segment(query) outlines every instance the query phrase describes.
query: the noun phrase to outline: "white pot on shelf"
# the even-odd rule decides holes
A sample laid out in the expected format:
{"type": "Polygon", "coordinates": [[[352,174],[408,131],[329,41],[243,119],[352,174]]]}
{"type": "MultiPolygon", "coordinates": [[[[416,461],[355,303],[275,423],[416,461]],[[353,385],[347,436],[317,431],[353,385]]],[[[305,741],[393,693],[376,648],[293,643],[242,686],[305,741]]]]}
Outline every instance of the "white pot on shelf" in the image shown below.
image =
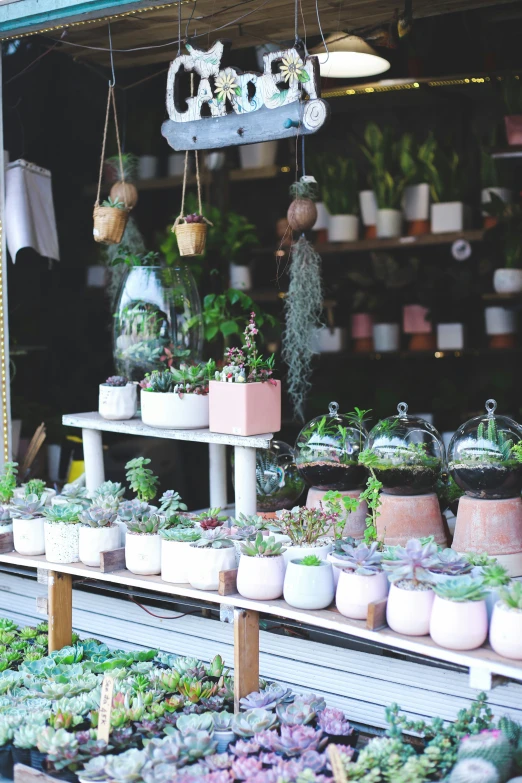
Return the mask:
{"type": "Polygon", "coordinates": [[[460,232],[469,227],[471,215],[470,208],[462,202],[458,201],[449,202],[433,203],[431,206],[431,233],[438,233],[460,232]]]}
{"type": "Polygon", "coordinates": [[[396,238],[401,236],[402,232],[402,224],[403,216],[401,211],[396,209],[378,209],[377,214],[377,238],[396,238]]]}
{"type": "Polygon", "coordinates": [[[364,226],[372,226],[377,224],[377,202],[375,192],[372,190],[359,191],[359,199],[361,218],[364,226]]]}
{"type": "Polygon", "coordinates": [[[460,602],[448,600],[436,595],[433,604],[430,620],[430,637],[440,646],[448,649],[459,650],[471,650],[480,647],[486,639],[488,634],[488,625],[486,604],[485,600],[460,602]]]}
{"type": "Polygon", "coordinates": [[[127,527],[126,522],[118,517],[114,522],[114,523],[118,528],[120,535],[120,545],[119,543],[120,548],[125,546],[126,541],[127,527]]]}
{"type": "Polygon", "coordinates": [[[162,580],[170,583],[188,583],[188,559],[191,555],[190,546],[191,542],[161,539],[161,576],[162,580]]]}
{"type": "Polygon", "coordinates": [[[117,387],[102,383],[99,386],[99,412],[102,417],[108,420],[127,420],[132,418],[136,415],[137,407],[137,386],[133,383],[127,383],[125,386],[117,387]]]}
{"type": "Polygon", "coordinates": [[[197,394],[178,394],[171,392],[164,393],[141,390],[141,415],[143,423],[149,426],[168,429],[196,429],[207,428],[209,424],[209,395],[197,394]]]}
{"type": "Polygon", "coordinates": [[[464,325],[461,323],[444,323],[442,324],[437,324],[437,346],[438,350],[464,350],[464,325]]]}
{"type": "Polygon", "coordinates": [[[282,597],[286,567],[283,554],[264,557],[248,556],[242,553],[239,564],[237,578],[237,590],[243,597],[255,600],[273,600],[282,597]]]}
{"type": "Polygon", "coordinates": [[[347,331],[345,328],[324,326],[317,329],[313,332],[311,344],[314,353],[338,353],[345,349],[347,341],[347,331]]]}
{"type": "Polygon", "coordinates": [[[229,274],[230,288],[246,291],[252,289],[252,277],[250,267],[245,265],[230,263],[229,268],[229,274]]]}
{"type": "Polygon", "coordinates": [[[400,326],[396,323],[377,323],[373,325],[373,333],[374,351],[380,353],[398,351],[400,347],[400,326]]]}
{"type": "Polygon", "coordinates": [[[319,542],[315,545],[293,546],[289,543],[285,545],[286,549],[283,555],[286,565],[293,559],[302,559],[302,558],[314,555],[323,560],[327,560],[327,556],[332,550],[334,545],[330,542],[319,542]]]}
{"type": "Polygon", "coordinates": [[[93,567],[100,567],[101,559],[101,552],[110,551],[120,548],[120,530],[118,526],[114,525],[102,527],[94,527],[82,525],[79,531],[79,558],[85,565],[93,567]]]}
{"type": "Polygon", "coordinates": [[[139,575],[152,575],[159,574],[161,570],[161,537],[157,534],[152,534],[134,533],[128,530],[126,535],[125,552],[125,558],[126,568],[133,573],[139,575]]]}
{"type": "Polygon", "coordinates": [[[45,554],[44,517],[39,517],[32,519],[25,519],[13,517],[12,521],[14,548],[19,554],[32,556],[45,554]]]}
{"type": "Polygon", "coordinates": [[[335,592],[332,569],[332,565],[325,560],[320,566],[307,566],[291,560],[287,566],[284,583],[284,599],[291,606],[299,609],[316,610],[326,608],[332,603],[335,592]]]}
{"type": "Polygon", "coordinates": [[[234,570],[236,566],[236,551],[233,546],[217,549],[210,547],[197,547],[192,544],[187,564],[188,572],[188,580],[192,587],[202,590],[217,590],[219,583],[219,571],[234,570]]]}
{"type": "Polygon", "coordinates": [[[522,293],[522,269],[500,268],[495,270],[493,278],[493,285],[496,293],[507,294],[522,293]]]}
{"type": "Polygon", "coordinates": [[[429,634],[431,613],[435,595],[432,589],[422,590],[410,590],[399,587],[395,584],[391,584],[387,605],[387,621],[390,628],[397,633],[414,636],[422,636],[429,634]]]}
{"type": "Polygon", "coordinates": [[[315,223],[311,229],[315,231],[325,230],[328,228],[329,218],[329,213],[326,206],[324,202],[316,202],[317,218],[315,223]]]}
{"type": "Polygon", "coordinates": [[[328,242],[349,242],[358,240],[359,222],[357,215],[344,214],[346,215],[330,215],[328,221],[328,242]]]}
{"type": "Polygon", "coordinates": [[[506,606],[501,602],[497,602],[494,608],[492,616],[489,634],[489,639],[491,646],[496,653],[504,657],[515,660],[522,660],[522,611],[511,609],[506,606]]]}
{"type": "Polygon", "coordinates": [[[79,562],[79,535],[80,525],[78,524],[59,522],[52,522],[45,520],[44,525],[45,551],[46,558],[49,562],[56,563],[74,563],[79,562]]]}
{"type": "Polygon", "coordinates": [[[185,162],[185,153],[173,153],[169,154],[168,159],[168,177],[179,177],[183,176],[184,172],[185,162]]]}
{"type": "Polygon", "coordinates": [[[387,576],[383,571],[370,575],[361,575],[343,569],[340,573],[336,594],[336,607],[341,614],[352,619],[366,619],[368,615],[368,607],[369,603],[383,599],[387,596],[389,584],[387,576]]]}
{"type": "MultiPolygon", "coordinates": [[[[496,195],[506,203],[510,203],[512,199],[512,193],[510,189],[503,187],[486,187],[481,190],[481,202],[483,205],[491,202],[491,193],[496,195]]],[[[488,213],[483,210],[482,215],[487,217],[488,213]]]]}
{"type": "Polygon", "coordinates": [[[158,168],[158,157],[154,155],[147,155],[149,154],[139,156],[138,161],[138,179],[142,180],[155,178],[157,176],[158,168]]]}
{"type": "Polygon", "coordinates": [[[504,307],[485,307],[485,319],[486,335],[497,335],[511,334],[517,332],[517,320],[515,311],[504,307]]]}
{"type": "Polygon", "coordinates": [[[421,184],[406,186],[403,198],[403,207],[404,217],[407,222],[420,221],[428,220],[430,215],[430,186],[426,183],[419,183],[421,184]]]}
{"type": "Polygon", "coordinates": [[[272,141],[262,142],[239,146],[239,152],[241,168],[245,169],[265,167],[274,165],[277,154],[277,140],[272,141]]]}

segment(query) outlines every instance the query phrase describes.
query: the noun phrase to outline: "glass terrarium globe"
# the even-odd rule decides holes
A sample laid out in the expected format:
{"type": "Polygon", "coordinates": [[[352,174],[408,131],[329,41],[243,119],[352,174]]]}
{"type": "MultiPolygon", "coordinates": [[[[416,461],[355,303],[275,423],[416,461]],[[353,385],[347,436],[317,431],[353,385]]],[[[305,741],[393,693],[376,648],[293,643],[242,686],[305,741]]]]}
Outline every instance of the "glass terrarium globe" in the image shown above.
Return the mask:
{"type": "Polygon", "coordinates": [[[187,267],[136,266],[130,268],[122,283],[113,320],[113,355],[117,373],[126,376],[131,380],[141,380],[147,372],[167,367],[173,357],[196,360],[200,360],[203,338],[203,327],[201,315],[201,303],[194,277],[187,267]]]}
{"type": "Polygon", "coordinates": [[[441,436],[433,426],[423,419],[408,415],[408,407],[406,403],[400,403],[397,408],[399,414],[380,421],[369,433],[368,448],[375,456],[375,463],[372,467],[378,480],[383,484],[384,494],[407,495],[418,495],[434,492],[445,462],[445,450],[441,436]]]}
{"type": "Polygon", "coordinates": [[[296,463],[300,474],[309,486],[322,490],[335,490],[344,491],[357,489],[363,486],[367,477],[367,470],[357,462],[359,454],[365,447],[368,434],[365,428],[360,426],[353,415],[338,413],[339,405],[333,401],[329,407],[329,413],[312,419],[300,432],[295,445],[296,463]]]}
{"type": "Polygon", "coordinates": [[[494,414],[497,406],[495,400],[487,400],[486,405],[486,414],[473,418],[459,427],[453,436],[449,446],[448,455],[449,470],[457,485],[463,489],[467,495],[478,498],[497,499],[519,496],[522,489],[522,463],[515,458],[513,448],[522,438],[522,428],[511,418],[494,414]]]}
{"type": "Polygon", "coordinates": [[[282,441],[272,441],[270,449],[256,449],[256,487],[257,511],[266,513],[293,507],[305,488],[305,483],[296,466],[294,451],[290,445],[282,441]]]}

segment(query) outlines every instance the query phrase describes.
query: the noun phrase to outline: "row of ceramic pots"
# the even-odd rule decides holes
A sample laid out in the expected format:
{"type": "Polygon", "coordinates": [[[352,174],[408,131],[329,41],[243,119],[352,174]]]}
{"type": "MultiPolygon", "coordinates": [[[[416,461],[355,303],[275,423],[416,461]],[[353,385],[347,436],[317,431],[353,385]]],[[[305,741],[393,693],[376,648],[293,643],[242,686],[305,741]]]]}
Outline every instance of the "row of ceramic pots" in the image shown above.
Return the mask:
{"type": "Polygon", "coordinates": [[[81,561],[87,566],[100,567],[100,553],[120,548],[122,541],[122,534],[121,530],[124,523],[117,522],[110,526],[95,528],[77,523],[51,522],[41,517],[31,519],[13,518],[12,522],[13,542],[15,551],[23,555],[30,556],[45,555],[48,561],[54,563],[73,563],[81,561]]]}

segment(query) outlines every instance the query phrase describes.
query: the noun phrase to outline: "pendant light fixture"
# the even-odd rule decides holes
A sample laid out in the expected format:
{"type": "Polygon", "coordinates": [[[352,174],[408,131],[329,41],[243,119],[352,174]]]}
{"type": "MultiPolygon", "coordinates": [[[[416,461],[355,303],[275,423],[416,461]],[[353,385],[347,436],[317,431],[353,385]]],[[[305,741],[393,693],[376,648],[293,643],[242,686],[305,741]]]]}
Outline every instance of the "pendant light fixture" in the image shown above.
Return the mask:
{"type": "Polygon", "coordinates": [[[311,54],[318,56],[321,76],[329,78],[362,78],[377,75],[389,70],[390,64],[388,60],[383,57],[361,37],[342,32],[332,34],[326,38],[325,44],[321,44],[311,50],[311,54]]]}

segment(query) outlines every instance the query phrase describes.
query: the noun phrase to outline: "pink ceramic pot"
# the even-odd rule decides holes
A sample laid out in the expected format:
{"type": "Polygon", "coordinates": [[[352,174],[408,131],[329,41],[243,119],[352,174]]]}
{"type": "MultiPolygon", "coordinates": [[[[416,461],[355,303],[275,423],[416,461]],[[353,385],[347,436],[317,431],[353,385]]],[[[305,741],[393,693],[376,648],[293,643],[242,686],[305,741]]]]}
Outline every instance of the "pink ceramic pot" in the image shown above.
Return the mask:
{"type": "Polygon", "coordinates": [[[209,431],[214,432],[235,435],[245,436],[276,432],[281,429],[281,381],[270,382],[242,383],[230,383],[219,381],[210,381],[209,388],[209,431]]]}
{"type": "Polygon", "coordinates": [[[429,633],[431,613],[435,595],[432,590],[407,590],[391,584],[387,605],[387,623],[392,630],[401,634],[415,636],[423,636],[429,633]]]}
{"type": "Polygon", "coordinates": [[[407,305],[403,307],[403,332],[406,334],[428,334],[432,332],[432,325],[427,319],[428,309],[420,305],[407,305]]]}
{"type": "Polygon", "coordinates": [[[513,610],[506,607],[501,602],[497,602],[493,610],[490,629],[489,638],[491,646],[496,653],[510,659],[518,660],[522,660],[522,611],[513,610]]]}
{"type": "Polygon", "coordinates": [[[436,595],[433,605],[430,622],[430,637],[441,647],[457,650],[469,650],[478,648],[484,643],[488,634],[488,624],[486,604],[485,600],[460,602],[448,600],[436,595]]]}
{"type": "Polygon", "coordinates": [[[264,557],[253,557],[242,554],[239,563],[237,578],[237,590],[243,597],[256,600],[272,600],[282,596],[285,576],[285,563],[283,555],[264,557]]]}
{"type": "Polygon", "coordinates": [[[510,146],[522,145],[522,115],[518,114],[516,115],[509,115],[504,117],[507,141],[510,146]]]}
{"type": "Polygon", "coordinates": [[[383,571],[370,576],[360,575],[343,569],[340,573],[336,594],[336,607],[341,614],[352,619],[367,619],[368,613],[368,604],[386,597],[388,590],[388,581],[387,576],[383,571]]]}
{"type": "Polygon", "coordinates": [[[371,338],[373,334],[373,317],[368,313],[356,313],[351,316],[351,333],[352,339],[358,339],[371,338]]]}

